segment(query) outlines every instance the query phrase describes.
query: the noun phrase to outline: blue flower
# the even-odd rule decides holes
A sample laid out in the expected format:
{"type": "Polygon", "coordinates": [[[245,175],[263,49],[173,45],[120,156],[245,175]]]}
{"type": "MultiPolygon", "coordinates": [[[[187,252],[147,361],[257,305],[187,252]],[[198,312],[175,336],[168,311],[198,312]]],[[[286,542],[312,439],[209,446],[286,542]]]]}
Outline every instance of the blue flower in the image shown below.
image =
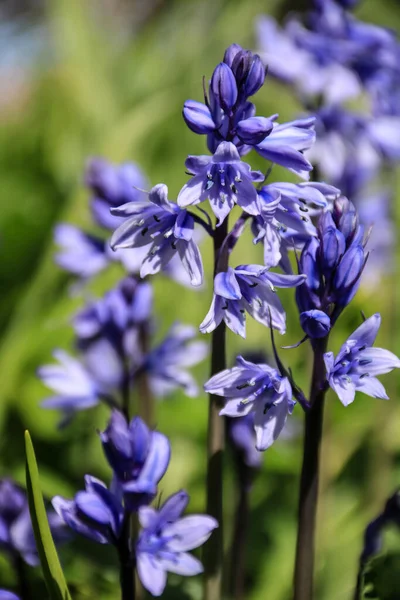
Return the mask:
{"type": "Polygon", "coordinates": [[[313,309],[314,310],[305,311],[300,314],[300,322],[301,326],[304,331],[311,339],[318,338],[326,337],[330,330],[331,326],[330,317],[324,312],[319,310],[313,309]]]}
{"type": "Polygon", "coordinates": [[[60,350],[55,350],[54,357],[61,363],[57,365],[46,365],[39,368],[38,375],[45,385],[54,391],[55,395],[43,401],[42,406],[45,408],[60,409],[68,416],[78,410],[83,410],[95,406],[99,403],[99,397],[102,392],[87,369],[78,361],[65,352],[60,350]]]}
{"type": "Polygon", "coordinates": [[[109,263],[106,253],[106,242],[100,238],[93,236],[82,231],[78,228],[69,224],[60,224],[55,228],[54,235],[54,239],[56,244],[61,247],[61,251],[57,253],[55,258],[56,262],[62,269],[86,279],[91,277],[106,268],[109,263]]]}
{"type": "MultiPolygon", "coordinates": [[[[10,479],[5,478],[0,480],[0,548],[13,555],[17,554],[22,557],[25,562],[33,566],[37,565],[39,561],[29,510],[28,501],[25,491],[10,479]]],[[[61,521],[53,511],[49,511],[48,518],[53,536],[56,542],[64,541],[65,537],[64,527],[61,521]]]]}
{"type": "Polygon", "coordinates": [[[278,371],[265,364],[257,364],[247,361],[238,355],[235,367],[223,371],[213,376],[204,386],[206,392],[224,397],[226,401],[225,406],[219,414],[231,417],[242,417],[254,412],[254,426],[256,434],[256,448],[261,451],[266,450],[277,438],[285,425],[287,417],[293,411],[292,391],[289,381],[286,377],[282,377],[278,371]]]}
{"type": "Polygon", "coordinates": [[[227,421],[228,434],[233,445],[240,454],[245,465],[250,468],[255,469],[259,469],[262,464],[263,455],[261,453],[256,447],[256,438],[254,426],[254,413],[250,413],[240,418],[228,418],[227,421]]]}
{"type": "Polygon", "coordinates": [[[198,387],[192,375],[185,368],[195,365],[203,360],[208,354],[208,344],[202,341],[195,340],[196,331],[193,327],[175,323],[171,328],[162,342],[148,353],[139,369],[145,371],[148,375],[151,388],[156,397],[163,397],[170,394],[178,387],[183,388],[187,396],[196,396],[198,392],[198,387]]]}
{"type": "Polygon", "coordinates": [[[139,511],[139,520],[142,527],[136,546],[137,568],[139,577],[144,587],[154,596],[161,596],[166,584],[167,572],[188,576],[197,575],[203,571],[200,561],[187,552],[201,545],[210,537],[212,531],[219,525],[215,519],[206,515],[199,515],[181,516],[189,501],[189,495],[182,490],[166,500],[159,510],[149,507],[142,507],[139,511]]]}
{"type": "Polygon", "coordinates": [[[357,390],[373,397],[388,399],[386,392],[376,375],[387,373],[396,368],[400,368],[400,359],[389,351],[379,348],[372,348],[381,323],[381,318],[378,313],[369,318],[351,334],[340,350],[335,359],[333,352],[326,353],[324,357],[329,385],[335,392],[345,407],[353,401],[357,390]]]}
{"type": "Polygon", "coordinates": [[[203,269],[200,252],[196,244],[193,240],[194,222],[193,216],[185,210],[181,209],[178,205],[169,201],[167,196],[168,190],[164,184],[158,184],[149,192],[149,202],[132,202],[112,210],[113,214],[126,217],[125,221],[117,228],[111,239],[111,245],[112,249],[149,246],[148,252],[143,262],[140,272],[141,277],[163,271],[173,256],[178,255],[191,280],[192,285],[201,285],[203,278],[203,269]]]}
{"type": "Polygon", "coordinates": [[[259,265],[241,265],[234,269],[228,267],[227,271],[216,274],[214,282],[214,293],[210,309],[199,328],[202,333],[210,333],[224,320],[227,326],[235,333],[245,337],[246,333],[245,320],[247,311],[256,320],[266,326],[275,328],[281,333],[285,333],[286,321],[286,315],[281,303],[275,291],[275,287],[292,287],[300,285],[304,282],[305,276],[301,275],[283,275],[271,272],[259,265]]]}
{"type": "Polygon", "coordinates": [[[211,207],[220,224],[222,223],[233,207],[237,203],[247,212],[254,215],[260,213],[257,204],[257,192],[253,184],[264,180],[264,175],[258,171],[252,171],[249,165],[242,162],[235,146],[230,142],[221,142],[213,157],[205,156],[189,156],[185,164],[188,171],[193,174],[192,178],[182,189],[178,197],[178,205],[183,206],[194,205],[209,198],[211,207]]]}
{"type": "Polygon", "coordinates": [[[85,491],[78,492],[72,501],[56,495],[52,501],[52,505],[59,516],[68,526],[76,532],[96,542],[103,544],[112,544],[117,545],[121,535],[124,516],[124,509],[121,502],[121,495],[117,485],[113,491],[108,490],[105,484],[92,476],[85,475],[85,491]]]}
{"type": "Polygon", "coordinates": [[[168,438],[164,435],[157,431],[151,431],[139,417],[134,417],[128,425],[123,415],[118,411],[113,411],[107,428],[100,436],[106,457],[122,489],[125,501],[130,510],[137,510],[138,506],[150,503],[157,491],[157,485],[167,470],[170,458],[170,446],[168,438]]]}
{"type": "Polygon", "coordinates": [[[145,195],[142,190],[147,188],[148,184],[147,180],[138,166],[133,163],[124,163],[120,165],[115,165],[101,158],[96,157],[89,160],[86,168],[85,179],[86,185],[92,190],[93,194],[91,201],[91,207],[93,216],[96,222],[109,229],[114,229],[120,224],[120,219],[114,216],[110,212],[110,208],[117,207],[130,202],[140,202],[144,199],[145,195]]]}

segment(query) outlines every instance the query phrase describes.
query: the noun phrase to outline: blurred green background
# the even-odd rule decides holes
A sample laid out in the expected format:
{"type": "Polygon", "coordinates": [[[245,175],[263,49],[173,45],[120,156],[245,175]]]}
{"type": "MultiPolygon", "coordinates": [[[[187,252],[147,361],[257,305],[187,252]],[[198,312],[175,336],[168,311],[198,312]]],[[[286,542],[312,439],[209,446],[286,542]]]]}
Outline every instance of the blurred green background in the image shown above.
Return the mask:
{"type": "MultiPolygon", "coordinates": [[[[261,12],[280,16],[298,4],[273,0],[186,0],[176,1],[50,0],[46,3],[2,2],[0,32],[0,185],[2,200],[0,207],[0,454],[1,476],[10,475],[24,482],[23,429],[29,427],[36,447],[44,493],[71,496],[82,486],[83,474],[90,473],[108,481],[110,475],[95,431],[106,424],[107,411],[102,407],[81,414],[65,431],[56,430],[58,415],[38,408],[48,392],[34,374],[39,365],[50,362],[53,348],[71,348],[70,316],[83,302],[82,296],[71,294],[71,279],[54,265],[52,231],[59,219],[91,228],[87,193],[82,182],[86,157],[100,155],[114,161],[134,160],[144,169],[152,183],[166,182],[173,199],[185,181],[184,162],[187,154],[203,154],[205,139],[189,132],[180,115],[185,98],[202,99],[202,74],[209,75],[232,41],[254,49],[254,20],[261,12]]],[[[383,378],[392,401],[386,403],[360,395],[347,410],[330,394],[326,413],[317,552],[317,599],[326,600],[350,599],[355,580],[364,527],[400,482],[400,415],[398,374],[394,373],[383,378]]],[[[301,410],[295,410],[296,432],[291,440],[278,441],[265,455],[263,470],[254,485],[248,547],[247,599],[286,600],[290,598],[296,526],[296,509],[301,458],[301,410]]],[[[192,496],[191,511],[204,511],[205,431],[208,405],[204,395],[191,400],[178,393],[158,406],[158,427],[172,438],[172,462],[160,488],[164,496],[184,486],[192,496]]],[[[78,539],[60,551],[74,598],[119,598],[113,551],[78,539]]],[[[399,299],[396,278],[387,278],[362,289],[342,317],[330,344],[335,351],[360,321],[360,309],[369,315],[380,310],[384,317],[378,345],[400,354],[397,308],[399,299]]],[[[157,319],[160,337],[176,319],[198,325],[209,307],[211,288],[195,293],[162,277],[155,282],[157,319]]],[[[284,121],[300,111],[287,88],[269,80],[256,98],[259,115],[280,112],[284,121]]],[[[365,0],[357,11],[364,19],[400,29],[400,7],[396,0],[365,0]]],[[[269,331],[249,321],[246,342],[229,335],[228,350],[231,361],[239,350],[269,348],[269,331]]],[[[311,355],[303,348],[282,352],[282,359],[292,367],[301,386],[307,387],[311,355]]],[[[171,577],[165,597],[198,599],[201,593],[201,580],[171,577]]],[[[229,540],[235,502],[233,465],[227,460],[226,487],[226,544],[229,540]]],[[[291,292],[281,294],[288,311],[288,332],[282,345],[296,342],[301,336],[291,292]]],[[[261,249],[253,247],[249,233],[235,250],[237,262],[261,262],[261,249]]],[[[90,285],[87,293],[99,295],[122,275],[116,267],[90,285]]],[[[5,559],[0,557],[0,587],[12,587],[15,581],[5,559]]],[[[400,549],[400,536],[395,530],[387,535],[387,546],[400,549]]],[[[200,383],[207,378],[208,364],[201,365],[195,373],[200,383]]],[[[211,274],[211,248],[204,244],[206,271],[211,274]]],[[[32,572],[40,598],[40,571],[32,572]]],[[[275,169],[273,178],[288,178],[286,172],[275,169]]]]}

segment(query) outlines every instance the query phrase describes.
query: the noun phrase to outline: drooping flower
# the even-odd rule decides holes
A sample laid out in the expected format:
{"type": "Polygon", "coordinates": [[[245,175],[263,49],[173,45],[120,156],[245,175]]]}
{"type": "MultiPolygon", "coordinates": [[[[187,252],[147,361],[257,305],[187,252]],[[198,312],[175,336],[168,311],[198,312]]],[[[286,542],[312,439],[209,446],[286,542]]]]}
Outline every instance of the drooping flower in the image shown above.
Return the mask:
{"type": "Polygon", "coordinates": [[[292,390],[288,379],[281,376],[277,370],[265,364],[257,364],[247,361],[238,355],[235,367],[223,371],[213,376],[204,386],[206,392],[221,396],[226,399],[226,404],[219,414],[231,417],[242,417],[254,411],[254,426],[256,434],[256,449],[265,451],[277,438],[285,425],[287,417],[292,412],[294,405],[292,398],[292,390]]]}
{"type": "Polygon", "coordinates": [[[233,445],[240,455],[246,467],[253,469],[257,469],[261,468],[263,456],[260,451],[256,447],[256,436],[254,427],[255,415],[254,413],[250,413],[239,418],[227,418],[227,428],[229,437],[233,445]]]}
{"type": "Polygon", "coordinates": [[[376,376],[387,373],[396,368],[400,368],[400,359],[388,350],[372,347],[378,332],[381,322],[381,316],[377,313],[369,318],[350,335],[335,358],[333,352],[329,352],[324,355],[324,359],[327,372],[327,379],[331,388],[335,391],[344,407],[353,402],[356,390],[377,398],[388,399],[385,389],[376,376]]]}
{"type": "MultiPolygon", "coordinates": [[[[33,566],[39,563],[35,540],[30,516],[27,496],[24,490],[10,479],[6,478],[0,480],[0,548],[13,555],[17,554],[27,563],[33,566]]],[[[62,522],[54,512],[51,511],[47,514],[53,537],[56,542],[61,542],[66,538],[62,522]]]]}
{"type": "Polygon", "coordinates": [[[109,263],[106,254],[105,248],[106,242],[100,238],[93,236],[82,231],[78,228],[69,224],[60,224],[55,228],[54,235],[55,243],[61,248],[55,257],[56,262],[62,269],[86,279],[89,278],[103,270],[109,263]]]}
{"type": "Polygon", "coordinates": [[[197,575],[203,571],[200,561],[189,553],[188,551],[200,546],[209,538],[212,532],[219,525],[215,519],[206,515],[199,515],[181,516],[189,501],[189,495],[183,489],[166,500],[159,510],[149,507],[142,507],[139,511],[139,520],[142,527],[136,546],[137,568],[139,577],[144,587],[154,596],[160,596],[165,588],[167,576],[167,572],[188,576],[197,575]]]}
{"type": "Polygon", "coordinates": [[[252,171],[250,165],[242,162],[236,147],[230,142],[222,142],[212,157],[206,156],[189,156],[185,162],[186,168],[194,177],[183,187],[178,196],[178,204],[182,207],[197,204],[209,198],[211,207],[220,225],[236,203],[250,214],[257,215],[259,211],[257,205],[257,192],[253,184],[264,180],[264,175],[259,171],[252,171]]]}
{"type": "Polygon", "coordinates": [[[120,165],[115,165],[102,158],[96,157],[89,160],[86,168],[85,179],[86,185],[92,190],[91,207],[93,216],[96,222],[109,229],[114,229],[120,224],[120,219],[114,216],[110,212],[110,208],[120,206],[130,202],[140,202],[145,199],[145,195],[142,190],[148,188],[148,183],[143,173],[137,165],[133,163],[124,163],[120,165]]]}
{"type": "Polygon", "coordinates": [[[203,360],[208,354],[208,344],[202,341],[195,340],[196,332],[194,327],[183,325],[175,322],[163,341],[148,353],[139,369],[144,371],[148,375],[149,383],[154,394],[158,397],[163,397],[169,394],[177,388],[183,388],[187,396],[195,396],[199,393],[196,381],[186,368],[195,365],[203,360]]]}
{"type": "Polygon", "coordinates": [[[113,410],[107,429],[100,436],[106,457],[123,491],[125,502],[130,510],[135,510],[143,504],[148,504],[154,497],[157,491],[157,484],[166,472],[170,458],[170,446],[168,438],[164,435],[157,431],[151,431],[139,417],[134,417],[128,425],[124,416],[119,411],[113,410]]]}
{"type": "Polygon", "coordinates": [[[201,333],[210,333],[224,320],[227,326],[235,333],[245,337],[246,333],[245,320],[246,311],[256,320],[266,326],[275,328],[281,333],[285,333],[286,321],[286,316],[282,305],[275,291],[275,287],[293,287],[301,285],[305,279],[305,275],[284,275],[272,272],[259,265],[241,265],[234,269],[228,267],[227,271],[216,274],[214,282],[214,292],[210,310],[200,326],[201,333]]]}
{"type": "Polygon", "coordinates": [[[79,491],[71,501],[60,496],[55,496],[52,501],[52,505],[59,516],[68,526],[76,532],[98,543],[117,545],[121,534],[124,516],[124,509],[121,502],[121,493],[116,484],[113,490],[109,490],[103,482],[91,476],[85,475],[85,491],[79,491]]]}
{"type": "Polygon", "coordinates": [[[55,358],[59,361],[59,365],[46,365],[39,368],[38,375],[45,385],[54,391],[55,395],[43,401],[42,406],[45,408],[58,409],[64,412],[67,416],[78,410],[83,410],[97,405],[100,399],[99,397],[102,392],[87,369],[82,364],[67,353],[61,350],[57,350],[53,353],[55,358]]]}
{"type": "Polygon", "coordinates": [[[149,250],[143,262],[140,272],[141,277],[163,271],[173,256],[178,255],[190,277],[192,285],[201,285],[203,278],[203,269],[201,257],[197,244],[193,241],[194,221],[193,215],[168,200],[168,187],[162,184],[158,184],[149,192],[149,201],[128,203],[112,210],[112,214],[125,217],[125,221],[117,228],[110,241],[112,249],[149,246],[149,250]]]}

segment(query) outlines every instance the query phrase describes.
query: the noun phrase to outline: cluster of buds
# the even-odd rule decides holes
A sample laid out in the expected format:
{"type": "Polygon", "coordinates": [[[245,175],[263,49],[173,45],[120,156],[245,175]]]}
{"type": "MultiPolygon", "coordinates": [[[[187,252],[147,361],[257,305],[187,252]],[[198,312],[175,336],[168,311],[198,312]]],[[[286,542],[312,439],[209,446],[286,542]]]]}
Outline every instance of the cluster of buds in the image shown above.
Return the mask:
{"type": "Polygon", "coordinates": [[[353,298],[360,284],[360,278],[368,258],[365,248],[368,236],[364,236],[364,227],[359,224],[356,210],[354,206],[347,198],[341,197],[334,202],[333,211],[322,214],[320,218],[317,230],[317,237],[312,237],[304,246],[299,261],[299,272],[308,276],[305,283],[296,290],[296,299],[300,314],[300,321],[303,329],[309,338],[325,337],[340,314],[353,298]]]}

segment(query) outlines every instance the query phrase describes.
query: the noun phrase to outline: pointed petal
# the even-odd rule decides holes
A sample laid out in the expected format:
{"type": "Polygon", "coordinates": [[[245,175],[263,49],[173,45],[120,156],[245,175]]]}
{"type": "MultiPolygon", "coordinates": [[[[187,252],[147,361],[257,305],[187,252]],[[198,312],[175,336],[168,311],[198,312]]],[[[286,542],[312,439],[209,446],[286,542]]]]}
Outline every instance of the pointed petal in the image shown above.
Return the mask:
{"type": "Polygon", "coordinates": [[[208,312],[203,321],[199,327],[200,333],[211,333],[221,322],[223,318],[223,314],[222,305],[223,300],[221,297],[214,294],[213,297],[210,308],[208,312]]]}
{"type": "Polygon", "coordinates": [[[173,559],[160,558],[160,563],[165,570],[179,575],[187,576],[191,576],[199,574],[203,572],[203,567],[201,562],[196,558],[190,554],[186,552],[180,552],[182,553],[177,553],[173,559]]]}
{"type": "Polygon", "coordinates": [[[355,384],[343,377],[333,377],[335,376],[329,378],[329,385],[335,392],[344,406],[347,406],[354,401],[355,395],[355,384]]]}
{"type": "Polygon", "coordinates": [[[356,386],[357,391],[359,391],[367,395],[377,398],[384,399],[388,400],[389,398],[383,385],[377,378],[373,377],[365,377],[360,379],[356,386]]]}
{"type": "Polygon", "coordinates": [[[182,239],[188,241],[192,239],[194,227],[194,220],[192,215],[188,212],[184,210],[180,210],[178,214],[175,224],[174,229],[174,236],[179,239],[182,239]]]}
{"type": "Polygon", "coordinates": [[[356,342],[356,347],[368,346],[366,347],[372,346],[375,341],[378,332],[381,324],[381,317],[378,312],[367,319],[349,336],[348,341],[352,341],[356,342]]]}
{"type": "Polygon", "coordinates": [[[369,361],[362,368],[371,375],[378,375],[388,373],[395,368],[400,368],[400,359],[393,353],[387,350],[379,348],[367,348],[361,351],[357,355],[357,361],[362,366],[364,361],[369,361]]]}
{"type": "Polygon", "coordinates": [[[178,252],[183,266],[189,275],[191,284],[194,286],[200,286],[203,282],[204,270],[200,251],[196,243],[192,240],[187,242],[183,241],[177,243],[178,252]]]}
{"type": "Polygon", "coordinates": [[[218,273],[215,277],[214,284],[214,290],[215,294],[224,298],[235,300],[239,300],[242,296],[240,289],[239,284],[236,278],[234,269],[228,267],[227,271],[218,273]]]}
{"type": "Polygon", "coordinates": [[[257,402],[254,425],[256,434],[256,450],[263,451],[270,447],[277,438],[285,425],[288,413],[288,404],[286,400],[283,400],[275,405],[270,406],[264,401],[262,395],[257,402]]]}
{"type": "Polygon", "coordinates": [[[172,551],[179,552],[190,550],[202,545],[210,536],[213,530],[218,527],[217,521],[212,517],[205,515],[190,515],[180,519],[163,530],[163,536],[173,538],[169,541],[168,546],[172,551]]]}
{"type": "Polygon", "coordinates": [[[181,190],[178,195],[177,202],[180,207],[185,207],[189,205],[193,205],[199,203],[201,200],[203,189],[204,176],[201,174],[195,176],[186,183],[181,190]]]}
{"type": "Polygon", "coordinates": [[[243,403],[239,398],[236,398],[226,401],[224,408],[218,414],[231,417],[241,417],[245,416],[250,413],[253,408],[254,404],[253,402],[249,402],[243,403]]]}
{"type": "Polygon", "coordinates": [[[161,596],[165,588],[167,577],[166,572],[159,561],[154,557],[149,554],[141,552],[137,552],[137,569],[140,580],[144,588],[150,592],[155,597],[161,596]]]}

